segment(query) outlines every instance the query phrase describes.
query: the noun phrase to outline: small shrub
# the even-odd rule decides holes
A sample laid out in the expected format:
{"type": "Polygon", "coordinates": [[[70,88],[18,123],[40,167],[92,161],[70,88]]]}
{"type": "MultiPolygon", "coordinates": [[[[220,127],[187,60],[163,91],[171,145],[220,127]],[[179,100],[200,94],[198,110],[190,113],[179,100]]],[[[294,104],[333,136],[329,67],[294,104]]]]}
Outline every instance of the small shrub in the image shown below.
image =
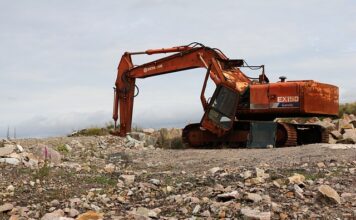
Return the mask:
{"type": "Polygon", "coordinates": [[[356,102],[352,102],[354,103],[348,103],[340,104],[339,107],[339,114],[340,118],[343,114],[352,114],[356,115],[356,102]]]}
{"type": "Polygon", "coordinates": [[[68,154],[69,152],[69,151],[65,145],[66,144],[61,144],[56,147],[57,151],[63,154],[68,154]]]}
{"type": "Polygon", "coordinates": [[[34,175],[34,179],[39,179],[43,180],[44,178],[49,176],[50,172],[50,166],[49,166],[47,161],[45,161],[44,165],[38,169],[34,175]]]}
{"type": "Polygon", "coordinates": [[[74,132],[70,135],[68,136],[102,136],[107,135],[109,134],[109,130],[105,128],[91,127],[92,128],[88,128],[80,130],[76,132],[74,132]]]}

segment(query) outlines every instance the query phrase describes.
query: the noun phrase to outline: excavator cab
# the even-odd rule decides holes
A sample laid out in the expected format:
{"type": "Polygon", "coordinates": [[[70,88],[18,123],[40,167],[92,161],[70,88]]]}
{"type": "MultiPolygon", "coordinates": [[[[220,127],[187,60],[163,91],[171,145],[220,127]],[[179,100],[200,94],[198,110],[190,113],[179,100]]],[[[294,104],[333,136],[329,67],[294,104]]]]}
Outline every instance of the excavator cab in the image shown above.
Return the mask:
{"type": "Polygon", "coordinates": [[[232,127],[235,119],[235,115],[239,98],[239,93],[228,87],[222,85],[218,85],[211,99],[203,117],[201,123],[202,127],[203,127],[219,136],[226,134],[232,127]]]}

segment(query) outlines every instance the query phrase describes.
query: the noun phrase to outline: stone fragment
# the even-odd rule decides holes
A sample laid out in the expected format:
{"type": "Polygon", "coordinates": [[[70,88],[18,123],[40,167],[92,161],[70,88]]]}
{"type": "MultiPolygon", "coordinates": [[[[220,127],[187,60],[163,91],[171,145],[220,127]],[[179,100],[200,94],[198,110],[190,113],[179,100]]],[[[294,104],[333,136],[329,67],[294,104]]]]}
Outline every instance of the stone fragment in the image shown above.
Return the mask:
{"type": "Polygon", "coordinates": [[[155,130],[152,128],[147,128],[143,129],[143,132],[150,135],[150,134],[154,133],[155,130]]]}
{"type": "Polygon", "coordinates": [[[254,185],[257,185],[265,182],[265,181],[264,179],[260,177],[257,177],[255,178],[248,179],[244,182],[247,183],[254,185]]]}
{"type": "Polygon", "coordinates": [[[76,219],[77,220],[103,220],[103,214],[95,212],[96,211],[86,211],[88,212],[79,215],[76,219]]]}
{"type": "Polygon", "coordinates": [[[317,162],[317,167],[320,168],[325,168],[326,166],[323,162],[319,162],[318,164],[317,162]]]}
{"type": "Polygon", "coordinates": [[[0,213],[9,211],[13,209],[15,207],[10,203],[6,203],[0,206],[0,213]]]}
{"type": "Polygon", "coordinates": [[[205,217],[210,217],[211,215],[209,211],[210,210],[206,210],[200,214],[202,215],[200,216],[205,217]]]}
{"type": "Polygon", "coordinates": [[[115,171],[116,167],[114,164],[110,163],[108,164],[104,167],[104,171],[107,173],[113,173],[115,171]]]}
{"type": "Polygon", "coordinates": [[[15,189],[16,188],[12,185],[9,185],[6,190],[9,192],[13,192],[15,189]]]}
{"type": "Polygon", "coordinates": [[[24,152],[24,150],[22,146],[18,144],[16,146],[18,152],[20,153],[24,152]]]}
{"type": "Polygon", "coordinates": [[[255,210],[248,208],[242,208],[241,211],[240,211],[243,217],[243,219],[248,220],[270,220],[271,218],[271,213],[269,212],[261,212],[257,210],[255,210]]]}
{"type": "Polygon", "coordinates": [[[16,158],[0,158],[0,163],[5,163],[13,165],[18,165],[20,162],[20,160],[16,158]]]}
{"type": "Polygon", "coordinates": [[[247,179],[251,177],[252,177],[252,172],[248,170],[241,174],[241,177],[245,178],[243,179],[247,179]]]}
{"type": "Polygon", "coordinates": [[[341,139],[342,138],[342,134],[337,130],[334,130],[329,133],[333,136],[333,138],[337,139],[341,139]]]}
{"type": "Polygon", "coordinates": [[[32,152],[35,157],[39,160],[45,161],[45,160],[55,164],[59,164],[61,161],[61,154],[57,151],[43,144],[39,144],[38,146],[34,148],[33,152],[32,152]]]}
{"type": "Polygon", "coordinates": [[[199,213],[199,212],[201,208],[201,207],[199,204],[195,206],[192,212],[193,215],[194,213],[194,215],[198,213],[199,213]]]}
{"type": "Polygon", "coordinates": [[[126,185],[130,185],[134,183],[135,179],[135,175],[121,175],[120,177],[124,182],[126,185]]]}
{"type": "MultiPolygon", "coordinates": [[[[59,201],[55,199],[55,200],[53,200],[50,203],[51,206],[54,206],[54,207],[59,206],[60,203],[59,201]]],[[[33,182],[34,183],[34,182],[33,182]]],[[[34,184],[33,184],[34,185],[34,184]]]]}
{"type": "Polygon", "coordinates": [[[294,173],[294,175],[290,177],[288,177],[289,183],[292,184],[303,184],[304,180],[305,182],[305,177],[303,175],[296,173],[294,173]]]}
{"type": "Polygon", "coordinates": [[[221,168],[219,167],[214,167],[215,168],[212,168],[208,171],[212,174],[216,174],[215,173],[221,170],[221,168]]]}
{"type": "Polygon", "coordinates": [[[262,198],[259,194],[253,193],[246,193],[245,198],[246,200],[251,201],[256,203],[261,201],[262,199],[262,198]]]}
{"type": "Polygon", "coordinates": [[[0,157],[3,157],[8,155],[14,152],[14,151],[16,147],[13,145],[5,145],[5,146],[0,148],[0,157]]]}
{"type": "Polygon", "coordinates": [[[354,143],[355,142],[356,144],[356,130],[354,129],[346,129],[344,130],[343,139],[352,139],[354,143]]]}
{"type": "Polygon", "coordinates": [[[70,210],[69,208],[68,215],[71,217],[75,217],[79,215],[80,214],[78,210],[71,208],[70,210]]]}
{"type": "Polygon", "coordinates": [[[62,216],[63,218],[64,214],[63,210],[59,210],[61,209],[54,211],[50,213],[46,213],[41,219],[42,220],[60,220],[62,216]]]}
{"type": "Polygon", "coordinates": [[[269,174],[266,174],[264,170],[259,168],[254,169],[256,170],[256,177],[258,178],[259,177],[264,179],[269,178],[269,174]]]}
{"type": "Polygon", "coordinates": [[[159,217],[158,216],[158,214],[153,210],[148,209],[144,207],[140,207],[136,209],[135,214],[138,215],[146,217],[155,218],[159,217]]]}
{"type": "Polygon", "coordinates": [[[149,182],[157,186],[161,185],[160,184],[160,180],[156,179],[150,179],[149,182]]]}
{"type": "Polygon", "coordinates": [[[293,188],[294,186],[294,192],[296,196],[297,197],[301,199],[304,199],[303,190],[304,189],[300,188],[297,184],[294,184],[293,188]]]}
{"type": "Polygon", "coordinates": [[[238,198],[239,197],[239,193],[236,191],[231,191],[233,192],[225,193],[217,195],[217,200],[220,201],[227,201],[238,198]]]}
{"type": "Polygon", "coordinates": [[[327,185],[321,185],[318,189],[319,193],[330,200],[331,201],[335,203],[339,204],[341,203],[340,198],[340,197],[336,191],[334,189],[327,185]]]}

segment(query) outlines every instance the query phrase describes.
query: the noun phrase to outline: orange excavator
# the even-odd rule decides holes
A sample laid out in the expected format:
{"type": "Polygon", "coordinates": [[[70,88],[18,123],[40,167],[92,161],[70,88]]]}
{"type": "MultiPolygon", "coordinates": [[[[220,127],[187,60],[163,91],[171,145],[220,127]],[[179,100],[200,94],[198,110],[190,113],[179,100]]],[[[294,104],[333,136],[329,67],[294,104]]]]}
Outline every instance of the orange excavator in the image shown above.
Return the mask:
{"type": "Polygon", "coordinates": [[[275,118],[336,116],[338,114],[339,98],[338,87],[310,80],[292,81],[286,81],[286,77],[280,77],[280,81],[271,84],[265,73],[264,65],[256,66],[249,66],[243,59],[230,59],[219,49],[207,47],[202,44],[194,42],[189,45],[158,49],[152,49],[141,52],[125,52],[119,62],[116,83],[115,81],[114,95],[113,118],[115,122],[115,135],[124,136],[131,131],[133,108],[136,87],[135,82],[137,78],[143,78],[196,68],[203,68],[207,70],[200,97],[204,112],[200,123],[190,124],[183,129],[182,136],[185,143],[192,147],[203,147],[216,146],[222,144],[232,146],[241,147],[292,146],[303,144],[328,142],[328,132],[322,126],[315,124],[305,124],[276,122],[275,118]],[[171,53],[167,56],[141,65],[134,65],[132,61],[132,55],[151,54],[171,53]],[[209,77],[216,84],[216,88],[211,98],[207,100],[204,95],[209,77]],[[260,69],[261,73],[258,78],[252,78],[245,75],[241,70],[242,68],[260,69]],[[117,127],[117,121],[120,116],[120,123],[117,127]]]}

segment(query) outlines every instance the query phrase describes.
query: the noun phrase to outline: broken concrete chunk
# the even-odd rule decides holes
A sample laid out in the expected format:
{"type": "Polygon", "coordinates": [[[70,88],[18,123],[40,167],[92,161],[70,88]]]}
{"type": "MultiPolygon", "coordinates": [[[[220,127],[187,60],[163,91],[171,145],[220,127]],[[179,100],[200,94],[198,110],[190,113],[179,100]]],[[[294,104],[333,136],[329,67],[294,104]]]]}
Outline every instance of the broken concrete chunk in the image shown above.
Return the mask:
{"type": "Polygon", "coordinates": [[[250,220],[270,220],[271,218],[271,213],[269,212],[261,212],[257,210],[255,210],[248,208],[242,208],[241,211],[242,216],[243,214],[243,219],[250,220]]]}
{"type": "Polygon", "coordinates": [[[121,175],[120,178],[124,181],[126,185],[130,185],[134,183],[135,179],[135,175],[121,175]]]}
{"type": "Polygon", "coordinates": [[[234,199],[237,199],[239,197],[239,193],[236,191],[231,191],[233,192],[225,193],[217,195],[217,200],[220,201],[226,201],[234,199]]]}
{"type": "Polygon", "coordinates": [[[5,144],[5,146],[0,148],[0,157],[6,156],[12,153],[13,153],[16,148],[14,145],[11,145],[5,144]]]}
{"type": "Polygon", "coordinates": [[[336,191],[334,189],[327,185],[321,185],[318,189],[319,193],[330,200],[331,201],[335,203],[340,204],[341,200],[340,202],[340,197],[336,191]]]}
{"type": "Polygon", "coordinates": [[[294,175],[290,177],[288,177],[289,183],[292,184],[303,184],[304,180],[305,182],[305,177],[303,175],[296,173],[294,173],[294,175]]]}
{"type": "Polygon", "coordinates": [[[10,203],[6,203],[0,206],[0,213],[9,211],[13,209],[15,207],[10,203]]]}

